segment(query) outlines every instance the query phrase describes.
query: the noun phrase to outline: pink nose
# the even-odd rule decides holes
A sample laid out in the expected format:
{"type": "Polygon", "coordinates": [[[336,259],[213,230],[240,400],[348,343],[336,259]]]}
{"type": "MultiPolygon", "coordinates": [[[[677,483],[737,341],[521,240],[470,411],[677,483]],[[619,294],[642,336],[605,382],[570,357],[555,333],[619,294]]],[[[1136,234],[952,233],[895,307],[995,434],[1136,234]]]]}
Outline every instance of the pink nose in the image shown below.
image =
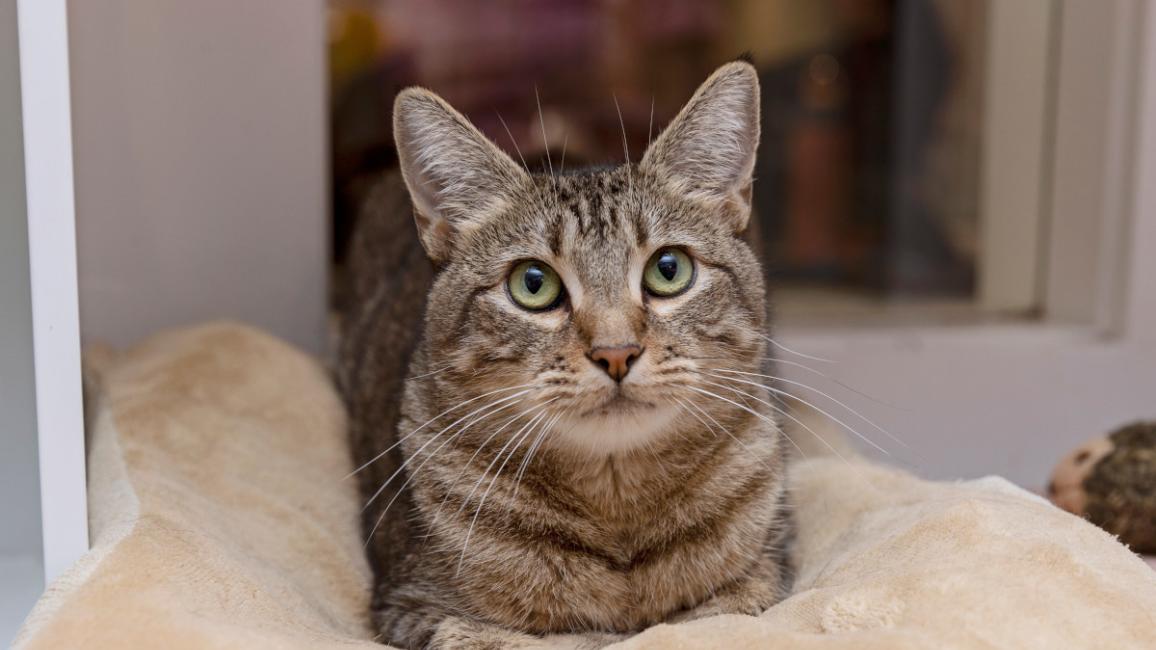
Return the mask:
{"type": "Polygon", "coordinates": [[[640,346],[633,344],[593,348],[589,354],[590,359],[604,370],[614,381],[621,381],[628,373],[633,363],[641,354],[643,350],[640,346]]]}

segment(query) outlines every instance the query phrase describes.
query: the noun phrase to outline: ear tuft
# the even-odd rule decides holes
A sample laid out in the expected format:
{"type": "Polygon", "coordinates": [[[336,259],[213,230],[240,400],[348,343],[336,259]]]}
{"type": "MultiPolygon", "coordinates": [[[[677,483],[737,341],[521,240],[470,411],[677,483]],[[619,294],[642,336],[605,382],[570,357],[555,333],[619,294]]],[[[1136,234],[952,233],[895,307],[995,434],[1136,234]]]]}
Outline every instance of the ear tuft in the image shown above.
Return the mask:
{"type": "Polygon", "coordinates": [[[444,262],[462,233],[478,226],[502,211],[528,180],[528,175],[445,101],[430,91],[416,87],[403,90],[394,102],[393,129],[401,170],[415,208],[415,218],[424,247],[435,262],[444,262]]]}
{"type": "Polygon", "coordinates": [[[744,230],[749,219],[751,183],[759,137],[759,85],[756,71],[749,62],[735,61],[721,66],[702,84],[681,111],[652,144],[643,158],[642,167],[665,182],[675,191],[718,208],[736,232],[744,230]]]}

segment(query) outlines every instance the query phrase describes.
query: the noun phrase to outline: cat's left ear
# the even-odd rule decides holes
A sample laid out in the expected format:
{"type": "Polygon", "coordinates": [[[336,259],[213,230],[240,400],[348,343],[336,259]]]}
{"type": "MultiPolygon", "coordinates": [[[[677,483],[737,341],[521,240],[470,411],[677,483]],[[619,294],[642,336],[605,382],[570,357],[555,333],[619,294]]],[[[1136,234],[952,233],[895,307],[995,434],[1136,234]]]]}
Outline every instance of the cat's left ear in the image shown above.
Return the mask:
{"type": "Polygon", "coordinates": [[[423,245],[432,259],[439,264],[450,257],[462,236],[506,209],[516,195],[530,183],[529,175],[446,102],[431,91],[415,87],[403,90],[395,100],[393,129],[401,170],[415,208],[415,219],[423,245]]]}
{"type": "Polygon", "coordinates": [[[759,138],[759,84],[755,68],[749,63],[738,61],[721,66],[698,88],[694,95],[648,149],[641,163],[641,168],[668,183],[674,191],[707,204],[721,215],[736,232],[744,231],[749,221],[752,177],[759,138]]]}

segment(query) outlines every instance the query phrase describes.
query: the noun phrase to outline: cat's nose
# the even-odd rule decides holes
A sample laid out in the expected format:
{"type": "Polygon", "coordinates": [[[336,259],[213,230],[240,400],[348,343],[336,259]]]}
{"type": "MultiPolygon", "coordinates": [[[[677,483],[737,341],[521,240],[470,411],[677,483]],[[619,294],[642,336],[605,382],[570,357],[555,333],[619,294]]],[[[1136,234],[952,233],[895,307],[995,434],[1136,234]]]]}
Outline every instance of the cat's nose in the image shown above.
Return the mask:
{"type": "Polygon", "coordinates": [[[643,350],[640,346],[632,344],[614,346],[596,347],[590,351],[589,357],[594,363],[602,368],[612,379],[619,382],[626,376],[634,362],[641,354],[643,350]]]}

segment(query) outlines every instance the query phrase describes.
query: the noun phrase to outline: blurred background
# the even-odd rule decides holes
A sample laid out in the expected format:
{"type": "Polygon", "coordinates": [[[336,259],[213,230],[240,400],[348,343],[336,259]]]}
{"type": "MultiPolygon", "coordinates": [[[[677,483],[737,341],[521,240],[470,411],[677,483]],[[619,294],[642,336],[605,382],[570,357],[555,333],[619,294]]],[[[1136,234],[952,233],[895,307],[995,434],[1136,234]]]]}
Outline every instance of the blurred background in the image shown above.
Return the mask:
{"type": "Polygon", "coordinates": [[[368,188],[395,162],[389,119],[393,95],[406,85],[421,84],[440,93],[514,157],[514,141],[531,162],[544,164],[546,152],[570,166],[623,161],[623,136],[637,160],[649,141],[715,67],[746,52],[754,59],[762,84],[763,125],[755,190],[756,230],[783,309],[793,317],[819,317],[824,310],[915,300],[947,308],[972,302],[977,277],[986,3],[970,0],[681,0],[503,1],[480,3],[463,0],[331,0],[329,6],[330,134],[334,228],[333,255],[340,264],[352,223],[368,188]]]}

